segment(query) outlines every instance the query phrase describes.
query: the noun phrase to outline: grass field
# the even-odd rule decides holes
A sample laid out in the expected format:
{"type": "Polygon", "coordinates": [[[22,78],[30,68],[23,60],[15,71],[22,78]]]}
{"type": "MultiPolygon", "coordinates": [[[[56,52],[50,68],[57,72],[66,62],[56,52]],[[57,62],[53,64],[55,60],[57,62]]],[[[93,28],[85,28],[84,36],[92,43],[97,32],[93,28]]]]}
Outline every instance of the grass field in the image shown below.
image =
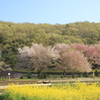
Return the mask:
{"type": "Polygon", "coordinates": [[[76,84],[72,85],[68,83],[64,84],[65,85],[60,84],[49,86],[37,86],[25,85],[21,87],[17,87],[19,86],[13,84],[8,87],[8,89],[6,89],[5,93],[0,97],[3,99],[0,99],[1,100],[100,100],[100,85],[98,83],[94,83],[91,85],[87,85],[86,83],[82,83],[78,82],[76,84]]]}

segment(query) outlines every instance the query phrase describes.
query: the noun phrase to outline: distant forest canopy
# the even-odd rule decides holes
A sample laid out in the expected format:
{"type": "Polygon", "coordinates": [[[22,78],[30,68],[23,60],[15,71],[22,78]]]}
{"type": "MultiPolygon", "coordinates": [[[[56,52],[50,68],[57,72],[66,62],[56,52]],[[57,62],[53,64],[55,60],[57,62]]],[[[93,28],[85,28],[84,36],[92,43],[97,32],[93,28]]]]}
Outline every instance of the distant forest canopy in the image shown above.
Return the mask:
{"type": "Polygon", "coordinates": [[[70,44],[75,43],[90,44],[88,45],[100,43],[100,23],[91,23],[86,21],[84,22],[78,22],[61,25],[62,24],[57,24],[53,25],[49,24],[43,24],[25,23],[16,23],[0,21],[0,44],[1,56],[0,54],[1,60],[2,60],[8,64],[9,64],[13,67],[17,61],[17,49],[26,46],[31,46],[33,42],[34,43],[41,43],[46,46],[51,45],[53,45],[57,43],[65,43],[70,44]]]}

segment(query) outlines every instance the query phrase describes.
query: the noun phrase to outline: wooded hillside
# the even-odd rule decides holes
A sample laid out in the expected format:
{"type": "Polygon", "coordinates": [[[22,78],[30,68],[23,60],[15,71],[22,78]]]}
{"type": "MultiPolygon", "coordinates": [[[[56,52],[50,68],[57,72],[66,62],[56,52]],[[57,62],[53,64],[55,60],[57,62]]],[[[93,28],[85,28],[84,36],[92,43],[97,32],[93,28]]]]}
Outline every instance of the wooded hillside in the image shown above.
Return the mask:
{"type": "Polygon", "coordinates": [[[41,43],[46,46],[51,45],[53,45],[57,43],[68,43],[66,44],[76,43],[91,44],[95,44],[100,43],[100,23],[81,22],[71,23],[65,25],[57,24],[53,25],[49,24],[43,24],[25,23],[18,23],[6,22],[0,21],[0,46],[1,54],[0,59],[7,63],[8,64],[12,66],[10,67],[14,67],[17,61],[17,49],[26,46],[31,46],[33,42],[34,43],[41,43]]]}

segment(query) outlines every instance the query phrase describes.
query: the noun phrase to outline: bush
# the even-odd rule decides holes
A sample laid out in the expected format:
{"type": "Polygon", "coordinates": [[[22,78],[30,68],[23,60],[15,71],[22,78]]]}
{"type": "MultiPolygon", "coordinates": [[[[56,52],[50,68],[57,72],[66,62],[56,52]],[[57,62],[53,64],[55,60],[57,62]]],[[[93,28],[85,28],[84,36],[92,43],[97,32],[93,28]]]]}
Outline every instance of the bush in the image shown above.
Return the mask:
{"type": "Polygon", "coordinates": [[[4,100],[5,97],[2,95],[0,95],[0,100],[4,100]]]}
{"type": "Polygon", "coordinates": [[[9,95],[5,94],[1,94],[3,95],[0,95],[0,100],[13,100],[9,98],[9,95]]]}
{"type": "Polygon", "coordinates": [[[30,72],[27,73],[27,77],[28,79],[32,78],[32,73],[30,72]]]}
{"type": "Polygon", "coordinates": [[[84,74],[80,73],[79,77],[83,77],[83,75],[84,74]]]}
{"type": "Polygon", "coordinates": [[[25,76],[26,75],[20,75],[20,79],[23,79],[25,76]]]}
{"type": "Polygon", "coordinates": [[[48,75],[47,74],[46,72],[42,72],[41,77],[41,78],[46,79],[48,75]]]}
{"type": "Polygon", "coordinates": [[[59,76],[55,75],[54,74],[54,78],[57,78],[59,76]]]}
{"type": "Polygon", "coordinates": [[[52,75],[48,74],[47,76],[48,78],[52,78],[52,75]]]}
{"type": "Polygon", "coordinates": [[[64,78],[64,75],[62,74],[59,76],[62,78],[64,78]]]}

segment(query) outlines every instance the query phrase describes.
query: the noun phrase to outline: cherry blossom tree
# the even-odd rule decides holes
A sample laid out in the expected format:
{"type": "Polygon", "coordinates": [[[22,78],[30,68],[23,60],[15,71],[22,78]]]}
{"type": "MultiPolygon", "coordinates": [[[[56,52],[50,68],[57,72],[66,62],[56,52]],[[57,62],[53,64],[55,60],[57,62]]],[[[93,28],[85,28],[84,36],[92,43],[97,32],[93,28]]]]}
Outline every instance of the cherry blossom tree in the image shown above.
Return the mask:
{"type": "Polygon", "coordinates": [[[38,74],[39,78],[41,74],[41,73],[43,70],[47,70],[47,66],[49,66],[53,64],[51,63],[56,61],[54,60],[57,60],[59,56],[59,52],[55,49],[50,46],[45,47],[41,44],[32,44],[32,46],[30,47],[24,47],[21,49],[20,47],[18,50],[18,58],[19,62],[18,65],[20,68],[24,68],[23,67],[28,69],[35,70],[33,69],[37,70],[38,74]]]}
{"type": "Polygon", "coordinates": [[[93,49],[94,50],[92,50],[90,55],[91,59],[92,60],[94,65],[94,69],[100,69],[100,44],[96,44],[89,47],[93,49]],[[92,55],[92,56],[91,57],[91,55],[92,55]]]}
{"type": "Polygon", "coordinates": [[[87,57],[84,57],[84,53],[83,55],[80,51],[72,50],[70,50],[62,54],[60,58],[61,62],[60,61],[61,65],[61,69],[63,69],[65,74],[67,74],[65,72],[66,70],[70,70],[73,74],[71,75],[73,76],[75,72],[90,72],[91,70],[91,66],[87,60],[87,57]]]}
{"type": "Polygon", "coordinates": [[[94,69],[98,68],[99,65],[100,67],[100,44],[91,45],[89,46],[90,45],[78,44],[72,44],[71,47],[82,52],[83,53],[85,57],[87,57],[88,60],[92,65],[94,69]]]}
{"type": "Polygon", "coordinates": [[[89,46],[84,44],[77,43],[73,43],[72,45],[71,43],[71,48],[81,51],[84,55],[89,49],[89,46]]]}
{"type": "Polygon", "coordinates": [[[71,50],[71,46],[68,44],[62,43],[58,43],[60,44],[57,44],[53,47],[61,53],[59,54],[61,54],[69,50],[70,48],[71,50]]]}
{"type": "Polygon", "coordinates": [[[100,63],[100,43],[98,44],[93,45],[94,47],[98,52],[99,58],[99,65],[100,63]]]}

